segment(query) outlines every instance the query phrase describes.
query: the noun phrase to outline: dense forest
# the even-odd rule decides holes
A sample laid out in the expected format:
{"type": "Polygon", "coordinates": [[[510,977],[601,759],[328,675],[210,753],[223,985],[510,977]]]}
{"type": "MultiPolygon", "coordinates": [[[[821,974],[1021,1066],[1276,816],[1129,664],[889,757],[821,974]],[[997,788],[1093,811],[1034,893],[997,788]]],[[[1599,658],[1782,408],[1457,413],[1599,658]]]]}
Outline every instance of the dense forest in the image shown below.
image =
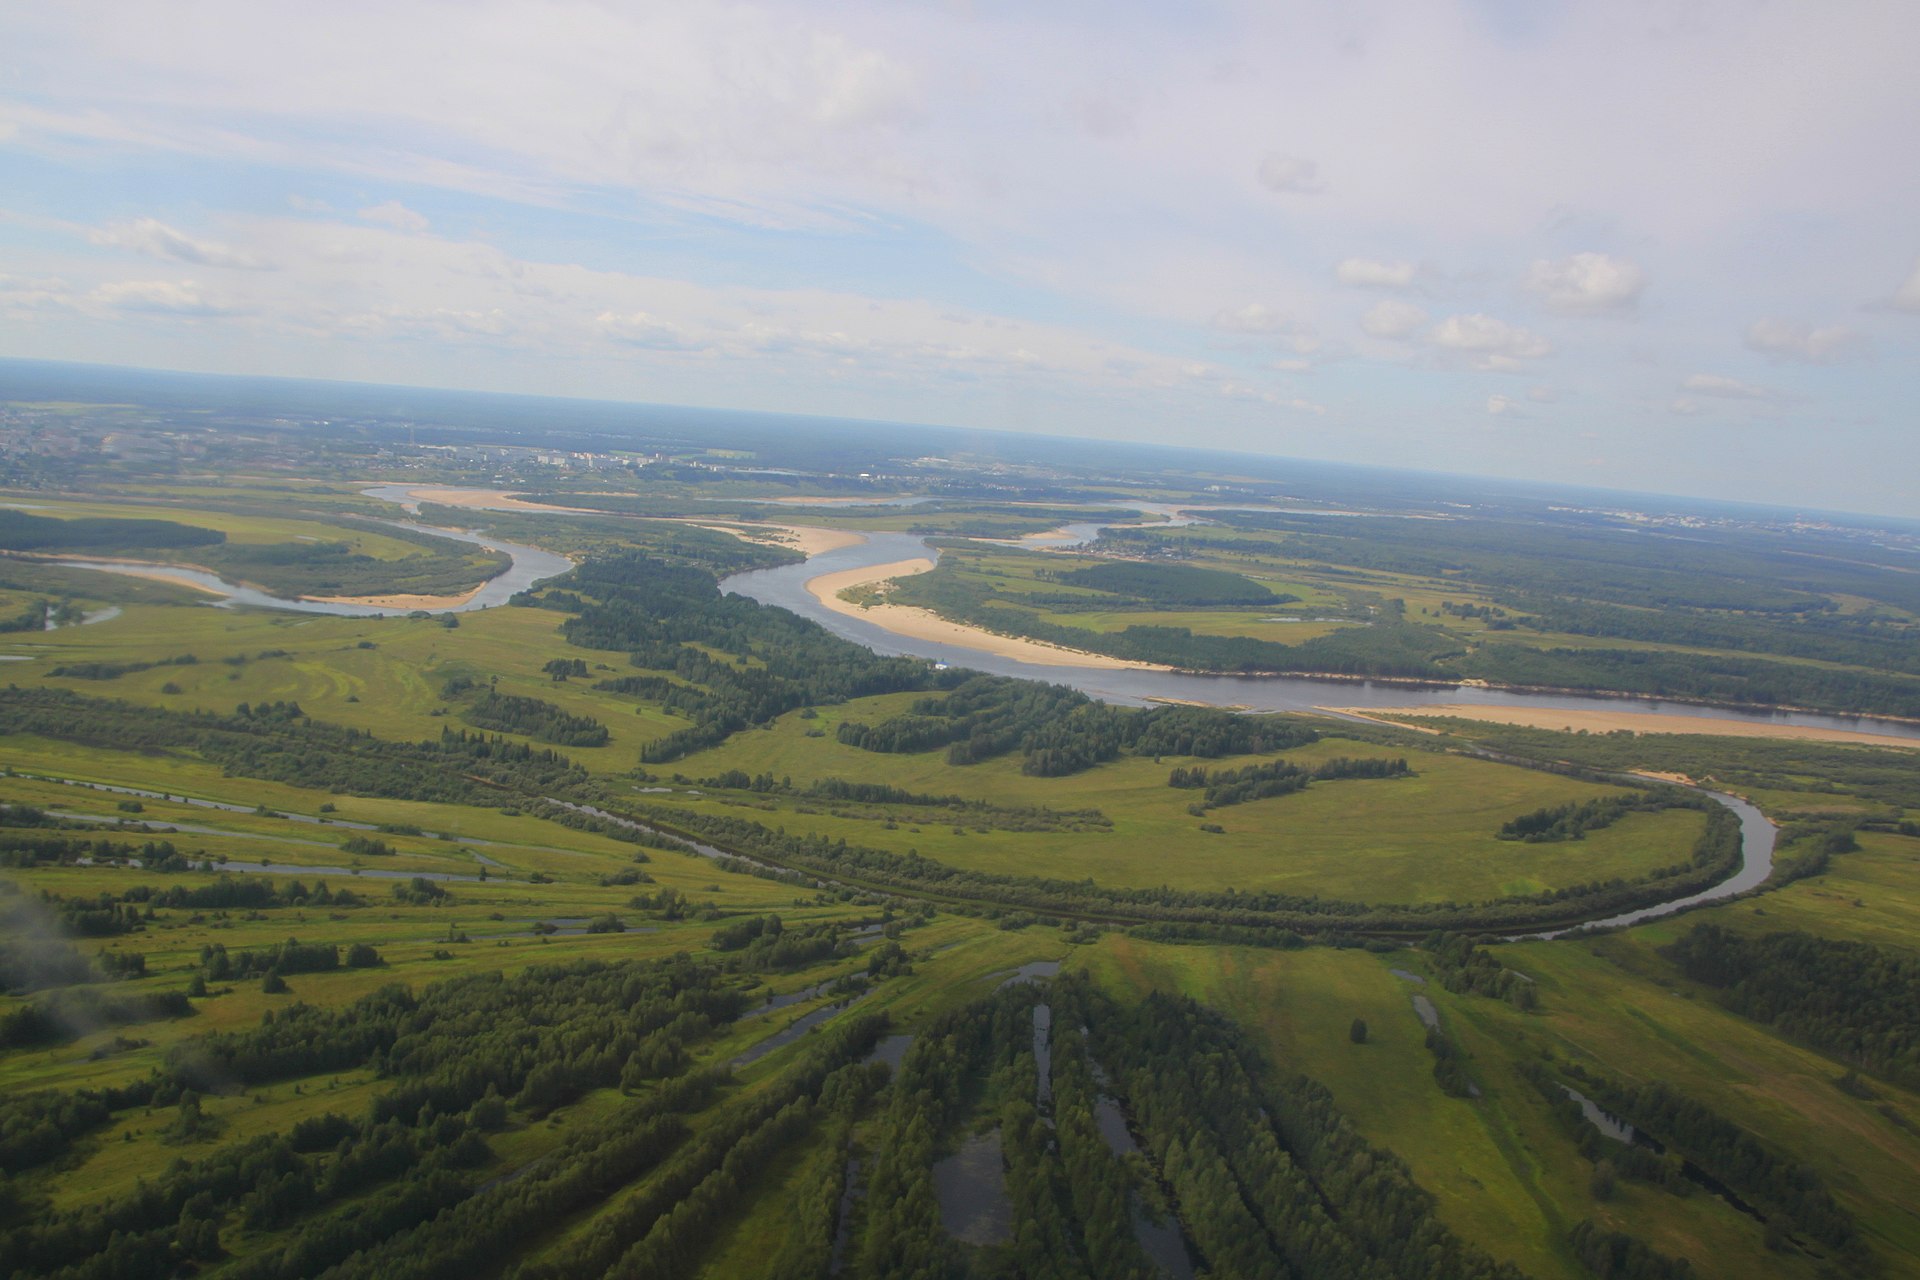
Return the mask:
{"type": "Polygon", "coordinates": [[[90,517],[67,519],[40,516],[9,507],[0,509],[0,550],[45,552],[54,551],[100,554],[216,547],[226,542],[226,535],[218,531],[167,520],[90,517]]]}
{"type": "Polygon", "coordinates": [[[1297,721],[1237,715],[1212,708],[1164,706],[1141,711],[1112,707],[1068,687],[992,676],[970,676],[943,697],[919,700],[908,712],[873,725],[844,720],[837,730],[838,741],[869,751],[911,753],[947,747],[946,763],[965,766],[1020,750],[1023,772],[1041,777],[1075,773],[1125,753],[1150,756],[1179,755],[1211,757],[1276,751],[1318,740],[1315,730],[1297,721]]]}
{"type": "MultiPolygon", "coordinates": [[[[1897,716],[1920,715],[1920,659],[1910,615],[1920,604],[1910,573],[1884,549],[1863,549],[1851,541],[1817,553],[1773,533],[1694,530],[1684,537],[1597,522],[1526,516],[1482,519],[1340,521],[1307,515],[1222,510],[1212,515],[1232,536],[1195,529],[1112,528],[1098,545],[1125,554],[1261,556],[1307,564],[1330,579],[1355,572],[1406,575],[1457,583],[1490,597],[1491,639],[1477,644],[1442,644],[1432,627],[1392,617],[1292,647],[1287,658],[1270,653],[1257,664],[1264,669],[1481,679],[1515,686],[1607,690],[1739,705],[1798,706],[1897,716]],[[1499,638],[1518,628],[1632,642],[1619,646],[1552,647],[1499,638]],[[1872,603],[1866,608],[1841,611],[1840,596],[1872,603]],[[1687,649],[1729,650],[1710,656],[1687,649]]],[[[951,585],[908,589],[947,591],[942,607],[991,609],[1000,630],[1021,627],[1016,610],[994,609],[987,596],[962,600],[951,585]]],[[[1075,646],[1144,657],[1139,645],[1089,633],[1075,646]]],[[[1229,651],[1200,639],[1191,665],[1210,670],[1229,651]]],[[[1446,614],[1482,616],[1480,607],[1442,606],[1446,614]]]]}
{"type": "Polygon", "coordinates": [[[540,741],[571,747],[597,747],[606,745],[609,737],[606,727],[591,717],[572,714],[543,700],[488,691],[478,696],[463,713],[465,719],[478,728],[533,737],[540,741]]]}
{"type": "Polygon", "coordinates": [[[1738,1014],[1775,1027],[1787,1035],[1861,1067],[1909,1085],[1920,1085],[1920,958],[1884,947],[1825,939],[1802,932],[1775,932],[1753,939],[1715,925],[1699,925],[1662,951],[1688,978],[1714,989],[1719,1000],[1738,1014]]]}

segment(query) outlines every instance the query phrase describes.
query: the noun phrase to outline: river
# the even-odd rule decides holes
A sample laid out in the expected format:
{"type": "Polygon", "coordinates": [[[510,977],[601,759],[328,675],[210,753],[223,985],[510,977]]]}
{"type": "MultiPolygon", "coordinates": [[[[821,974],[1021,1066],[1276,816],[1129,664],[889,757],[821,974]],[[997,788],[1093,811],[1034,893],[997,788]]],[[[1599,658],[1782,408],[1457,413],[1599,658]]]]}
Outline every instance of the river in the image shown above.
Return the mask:
{"type": "Polygon", "coordinates": [[[1729,878],[1696,893],[1651,906],[1557,930],[1520,935],[1509,940],[1544,940],[1557,938],[1583,931],[1621,927],[1672,914],[1700,904],[1730,898],[1759,887],[1771,875],[1777,831],[1774,825],[1756,806],[1738,797],[1702,788],[1701,793],[1732,811],[1740,821],[1742,864],[1729,878]]]}
{"type": "Polygon", "coordinates": [[[458,613],[498,606],[539,582],[568,572],[573,564],[567,558],[545,550],[463,530],[426,525],[407,521],[382,521],[396,528],[449,539],[504,553],[511,557],[508,569],[485,583],[472,595],[455,603],[394,607],[325,600],[288,599],[242,584],[234,583],[201,569],[175,564],[106,561],[64,556],[51,561],[68,567],[185,582],[219,598],[218,607],[248,606],[306,613],[364,617],[408,615],[423,608],[436,613],[458,613]]]}
{"type": "MultiPolygon", "coordinates": [[[[721,582],[721,590],[790,610],[880,654],[917,657],[984,672],[1068,685],[1107,702],[1141,706],[1160,701],[1189,702],[1257,711],[1308,711],[1330,706],[1363,708],[1458,704],[1641,713],[1677,718],[1742,719],[1764,724],[1871,733],[1920,741],[1920,725],[1873,718],[1792,711],[1712,707],[1643,697],[1605,697],[1567,693],[1526,693],[1460,684],[1426,684],[1287,676],[1251,676],[1031,664],[978,649],[900,636],[872,622],[828,609],[807,590],[806,583],[825,574],[940,556],[922,536],[899,533],[869,533],[864,542],[816,555],[801,563],[732,575],[721,582]]],[[[503,600],[524,586],[566,570],[567,561],[550,553],[455,530],[412,524],[405,527],[504,550],[515,557],[514,567],[494,583],[518,583],[498,598],[503,600]]],[[[1074,546],[1097,537],[1104,524],[1073,525],[1029,542],[1055,548],[1074,546]]],[[[1163,527],[1195,523],[1194,506],[1138,504],[1144,515],[1164,517],[1163,527]]],[[[406,484],[391,484],[363,489],[363,493],[418,510],[406,484]]],[[[347,612],[350,608],[261,597],[267,604],[323,612],[347,612]]],[[[515,509],[488,501],[491,490],[460,490],[474,509],[515,509]]],[[[1314,509],[1313,514],[1363,517],[1364,512],[1314,509]]],[[[1234,508],[1285,511],[1307,508],[1234,508]]],[[[481,607],[479,597],[464,608],[481,607]]]]}
{"type": "MultiPolygon", "coordinates": [[[[1364,708],[1454,703],[1639,712],[1677,719],[1741,717],[1764,723],[1871,732],[1920,740],[1920,726],[1874,719],[1798,712],[1721,709],[1649,699],[1522,693],[1464,685],[1424,685],[1284,676],[1231,676],[1148,670],[1033,665],[975,649],[899,636],[873,623],[826,608],[806,589],[806,582],[825,574],[939,555],[923,538],[911,534],[875,533],[864,542],[816,555],[802,563],[732,575],[721,583],[721,589],[812,618],[832,632],[882,654],[912,656],[995,674],[1062,683],[1109,702],[1132,705],[1174,700],[1263,711],[1307,711],[1330,705],[1364,708]]],[[[1771,872],[1775,830],[1760,810],[1735,796],[1706,792],[1738,815],[1742,826],[1743,866],[1724,882],[1684,898],[1578,926],[1596,928],[1630,924],[1747,891],[1763,883],[1771,872]]],[[[529,586],[568,571],[572,562],[554,553],[461,530],[394,521],[395,526],[506,552],[512,565],[464,603],[438,611],[459,612],[501,604],[529,586]]],[[[221,605],[250,605],[312,613],[378,617],[412,611],[323,601],[286,600],[191,569],[65,559],[67,565],[126,573],[162,569],[224,595],[221,605]]],[[[1097,536],[1102,525],[1089,524],[1063,530],[1046,544],[1065,547],[1097,536]]],[[[417,509],[404,484],[366,489],[367,494],[417,509]]],[[[690,841],[695,852],[716,857],[734,856],[690,841]]],[[[1150,513],[1188,523],[1174,508],[1158,508],[1150,513]]],[[[1551,939],[1574,931],[1565,929],[1525,936],[1551,939]]]]}
{"type": "Polygon", "coordinates": [[[1871,733],[1920,740],[1920,725],[1871,718],[1788,711],[1721,708],[1649,698],[1527,693],[1458,684],[1426,684],[1288,676],[1216,675],[1170,671],[1031,664],[978,649],[898,635],[868,620],[830,610],[807,590],[809,580],[827,574],[917,559],[937,559],[939,552],[917,535],[876,532],[866,542],[817,555],[802,563],[736,574],[722,581],[723,591],[785,608],[815,621],[833,633],[885,655],[911,656],[994,674],[1067,685],[1107,702],[1137,706],[1159,701],[1196,703],[1258,711],[1309,711],[1328,706],[1364,708],[1457,704],[1641,713],[1677,718],[1743,719],[1758,723],[1871,733]]]}

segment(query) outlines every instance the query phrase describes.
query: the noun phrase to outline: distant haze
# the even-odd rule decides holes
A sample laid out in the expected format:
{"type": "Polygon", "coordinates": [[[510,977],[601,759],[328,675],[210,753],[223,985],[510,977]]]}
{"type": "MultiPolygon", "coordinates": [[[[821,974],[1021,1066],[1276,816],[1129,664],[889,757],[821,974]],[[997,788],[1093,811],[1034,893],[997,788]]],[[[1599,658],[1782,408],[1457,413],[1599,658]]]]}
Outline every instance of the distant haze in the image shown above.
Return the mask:
{"type": "Polygon", "coordinates": [[[706,5],[73,3],[0,12],[0,355],[785,412],[1128,440],[1908,516],[1920,515],[1920,218],[1918,6],[1907,3],[1312,3],[1189,5],[706,5]]]}

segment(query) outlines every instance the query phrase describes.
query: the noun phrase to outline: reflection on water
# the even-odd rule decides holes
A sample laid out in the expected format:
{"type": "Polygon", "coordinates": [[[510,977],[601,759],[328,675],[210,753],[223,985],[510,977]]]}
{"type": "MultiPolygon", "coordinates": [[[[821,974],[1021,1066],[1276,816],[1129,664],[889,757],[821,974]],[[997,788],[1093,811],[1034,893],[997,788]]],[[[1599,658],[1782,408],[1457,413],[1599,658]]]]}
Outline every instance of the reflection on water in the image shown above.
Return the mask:
{"type": "Polygon", "coordinates": [[[907,1051],[915,1037],[910,1034],[895,1034],[884,1037],[878,1042],[865,1060],[867,1063],[881,1062],[897,1073],[907,1051]]]}
{"type": "Polygon", "coordinates": [[[1630,1145],[1635,1142],[1635,1131],[1633,1127],[1604,1109],[1580,1092],[1562,1084],[1562,1089],[1579,1107],[1585,1119],[1606,1137],[1621,1144],[1630,1145]]]}
{"type": "Polygon", "coordinates": [[[1129,1208],[1131,1223],[1140,1247],[1161,1273],[1176,1280],[1194,1280],[1195,1268],[1177,1221],[1170,1217],[1162,1222],[1147,1214],[1138,1194],[1131,1195],[1129,1208]]]}
{"type": "Polygon", "coordinates": [[[969,1139],[956,1154],[933,1164],[932,1177],[942,1223],[949,1234],[965,1243],[982,1246],[1002,1244],[1011,1239],[1012,1207],[1006,1188],[1000,1130],[996,1129],[969,1139]]]}
{"type": "Polygon", "coordinates": [[[1051,1033],[1052,1019],[1050,1006],[1044,1003],[1035,1005],[1032,1012],[1033,1028],[1032,1034],[1033,1050],[1036,1061],[1036,1105],[1044,1111],[1050,1112],[1053,1100],[1051,1081],[1051,1033]]]}
{"type": "Polygon", "coordinates": [[[759,1042],[730,1060],[729,1068],[737,1068],[747,1065],[788,1044],[865,998],[866,993],[851,999],[815,1010],[796,1019],[791,1025],[759,1042]]]}
{"type": "Polygon", "coordinates": [[[1021,966],[1006,977],[999,985],[1003,987],[1024,983],[1033,983],[1050,979],[1058,975],[1061,965],[1059,961],[1035,961],[1021,966]]]}

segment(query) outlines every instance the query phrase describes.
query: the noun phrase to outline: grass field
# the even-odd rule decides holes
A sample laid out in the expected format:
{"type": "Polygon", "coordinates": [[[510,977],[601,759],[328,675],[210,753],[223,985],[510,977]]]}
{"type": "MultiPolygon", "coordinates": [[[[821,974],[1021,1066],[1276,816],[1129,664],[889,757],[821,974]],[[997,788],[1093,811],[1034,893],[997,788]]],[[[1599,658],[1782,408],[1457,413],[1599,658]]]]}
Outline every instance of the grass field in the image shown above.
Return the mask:
{"type": "MultiPolygon", "coordinates": [[[[160,519],[226,533],[229,543],[259,545],[308,541],[345,542],[357,554],[390,561],[420,555],[421,548],[409,542],[368,530],[309,519],[233,513],[210,506],[142,505],[116,501],[33,500],[34,514],[54,518],[160,519]]],[[[191,560],[191,550],[182,554],[191,560]]],[[[163,553],[152,558],[168,558],[163,553]]]]}
{"type": "MultiPolygon", "coordinates": [[[[1689,811],[1637,814],[1572,844],[1532,845],[1499,841],[1495,834],[1504,821],[1539,808],[1588,799],[1618,789],[1437,752],[1407,752],[1332,737],[1285,755],[1307,763],[1335,756],[1407,756],[1413,777],[1316,783],[1304,792],[1211,811],[1201,820],[1186,812],[1193,793],[1166,787],[1169,764],[1128,757],[1061,780],[1021,775],[1017,758],[1005,757],[963,769],[950,768],[939,751],[908,755],[875,754],[840,744],[832,735],[840,720],[874,721],[903,709],[912,698],[894,697],[820,709],[817,719],[785,716],[769,731],[744,734],[672,767],[689,779],[715,775],[729,768],[792,778],[796,785],[831,777],[868,779],[922,792],[1067,809],[1096,808],[1113,820],[1112,831],[1060,832],[959,831],[936,810],[920,822],[889,832],[878,823],[801,813],[789,802],[761,819],[882,847],[907,846],[954,866],[1144,887],[1172,882],[1202,888],[1276,889],[1366,900],[1444,901],[1500,897],[1648,870],[1683,859],[1704,825],[1701,815],[1689,811]],[[1199,831],[1202,820],[1224,827],[1218,835],[1199,831]]],[[[719,810],[726,800],[675,796],[673,804],[719,810]]],[[[1251,762],[1252,757],[1204,762],[1224,768],[1251,762]]]]}
{"type": "MultiPolygon", "coordinates": [[[[1406,756],[1411,777],[1320,782],[1297,794],[1190,814],[1194,793],[1165,785],[1174,760],[1123,758],[1062,779],[1022,775],[1018,753],[962,769],[939,752],[876,755],[837,742],[836,726],[901,714],[918,695],[882,696],[790,715],[640,777],[642,748],[689,722],[591,684],[633,670],[624,654],[565,645],[558,611],[504,608],[465,615],[455,630],[431,620],[310,617],[168,605],[144,599],[99,625],[0,636],[8,680],[187,711],[294,700],[311,716],[390,739],[424,739],[466,724],[450,679],[540,699],[608,726],[608,746],[562,749],[622,797],[925,855],[960,868],[1141,887],[1270,889],[1371,902],[1470,901],[1630,875],[1685,859],[1705,820],[1691,809],[1634,814],[1575,843],[1526,845],[1494,838],[1505,820],[1617,789],[1451,753],[1442,741],[1403,748],[1330,736],[1284,754],[1305,764],[1340,756],[1406,756]],[[1100,811],[1111,828],[1024,830],[934,807],[843,805],[706,787],[697,780],[735,769],[794,782],[849,778],[1014,807],[1100,811]],[[96,681],[49,676],[62,663],[152,661],[186,652],[199,659],[96,681]],[[583,658],[592,675],[556,684],[540,668],[551,657],[583,658]]],[[[1425,952],[1164,945],[1118,932],[1011,926],[945,909],[902,936],[913,971],[879,984],[857,1004],[908,1032],[987,993],[1022,963],[1059,960],[1124,1000],[1158,989],[1190,994],[1244,1024],[1278,1069],[1318,1078],[1370,1140],[1401,1155],[1451,1228],[1543,1280],[1579,1280],[1565,1233],[1590,1217],[1716,1274],[1814,1280],[1811,1260],[1767,1253],[1757,1224],[1711,1194],[1681,1198],[1634,1183],[1596,1201],[1585,1160],[1517,1066],[1552,1055],[1628,1081],[1666,1080],[1814,1168],[1857,1218],[1891,1276],[1920,1256],[1920,1139],[1880,1108],[1920,1121],[1920,1094],[1875,1081],[1875,1103],[1836,1088],[1843,1064],[1722,1009],[1660,957],[1658,949],[1701,921],[1754,933],[1785,928],[1912,951],[1920,907],[1920,839],[1867,831],[1822,874],[1740,901],[1601,938],[1503,945],[1497,960],[1535,981],[1536,1013],[1394,974],[1437,976],[1425,952]],[[1442,1094],[1411,996],[1428,996],[1467,1055],[1480,1098],[1442,1094]],[[1347,1035],[1356,1016],[1369,1024],[1365,1045],[1347,1035]]],[[[690,854],[651,850],[500,809],[357,797],[235,777],[185,751],[138,752],[19,735],[0,739],[0,799],[106,821],[156,823],[189,858],[269,865],[249,875],[353,889],[367,905],[196,912],[163,908],[138,933],[73,943],[84,952],[139,950],[149,976],[98,985],[105,994],[184,992],[213,943],[234,952],[300,941],[376,947],[382,966],[289,976],[290,994],[268,995],[257,980],[216,983],[191,1017],[91,1030],[61,1045],[0,1052],[0,1093],[122,1084],[144,1078],[192,1037],[247,1028],[298,1001],[334,1009],[379,988],[574,960],[715,955],[712,932],[726,918],[778,912],[789,926],[907,916],[916,904],[735,874],[690,854]],[[444,906],[404,902],[376,872],[450,874],[444,906]],[[148,796],[130,813],[117,793],[62,784],[63,778],[238,805],[238,813],[148,796]],[[629,901],[661,887],[686,894],[695,915],[671,920],[629,901]],[[347,852],[349,838],[377,834],[395,850],[387,858],[347,852]],[[586,934],[580,923],[610,912],[626,932],[586,934]],[[402,829],[365,834],[341,822],[402,829]]],[[[172,1142],[173,1107],[131,1108],[22,1184],[57,1210],[121,1195],[168,1165],[332,1111],[357,1115],[392,1082],[358,1069],[277,1081],[204,1099],[218,1141],[172,1142]]],[[[816,1130],[766,1161],[698,1267],[711,1280],[753,1272],[794,1230],[792,1202],[846,1155],[816,1130]]],[[[524,1169],[624,1104],[620,1089],[598,1089],[492,1136],[486,1179],[524,1169]]],[[[23,891],[79,898],[138,885],[208,885],[217,873],[55,864],[6,873],[23,891]]],[[[1809,772],[1778,771],[1748,793],[1771,813],[1895,813],[1809,772]]],[[[1414,618],[1466,593],[1376,573],[1340,589],[1274,564],[1274,589],[1315,596],[1302,609],[1357,602],[1346,590],[1400,594],[1414,618]]],[[[832,1003],[818,996],[719,1028],[697,1050],[700,1065],[720,1065],[832,1003]]],[[[805,1035],[745,1066],[689,1124],[697,1133],[769,1087],[817,1041],[805,1035]]],[[[756,999],[865,971],[866,951],[781,972],[728,977],[756,999]]],[[[536,1251],[581,1235],[645,1186],[634,1182],[556,1225],[536,1251]]],[[[234,538],[285,541],[308,521],[228,515],[234,538]]],[[[274,1237],[231,1226],[221,1241],[235,1258],[265,1249],[274,1237]]],[[[1036,557],[991,553],[980,564],[1010,586],[1036,557]]],[[[1256,611],[1190,611],[1190,625],[1254,626],[1256,611]]],[[[180,507],[101,504],[71,514],[181,514],[180,507]]],[[[1119,610],[1058,619],[1110,631],[1133,615],[1119,610]]],[[[316,502],[361,502],[345,489],[310,492],[316,502]]],[[[1260,571],[1222,552],[1208,566],[1260,571]]],[[[0,613],[35,598],[5,589],[0,613]]],[[[1303,638],[1309,624],[1262,624],[1303,638]]],[[[0,1017],[26,1001],[0,995],[0,1017]]]]}
{"type": "MultiPolygon", "coordinates": [[[[1532,943],[1502,950],[1502,962],[1536,978],[1543,1012],[1523,1015],[1502,1003],[1407,982],[1389,969],[1429,972],[1416,951],[1384,955],[1318,950],[1278,953],[1229,948],[1169,947],[1116,936],[1075,957],[1108,991],[1127,996],[1155,989],[1187,993],[1233,1016],[1255,1033],[1280,1067],[1319,1078],[1370,1138],[1404,1157],[1452,1227],[1538,1276],[1585,1275],[1563,1245],[1566,1230],[1587,1216],[1641,1237],[1670,1255],[1709,1260],[1701,1274],[1813,1276],[1814,1266],[1767,1252],[1759,1226],[1713,1196],[1681,1198],[1633,1183],[1602,1204],[1589,1192],[1587,1165],[1513,1066],[1546,1050],[1628,1080],[1667,1080],[1788,1151],[1822,1153],[1813,1163],[1886,1251],[1909,1258],[1920,1250],[1920,1233],[1907,1209],[1920,1191],[1920,1141],[1832,1086],[1839,1072],[1830,1062],[1670,987],[1670,971],[1646,963],[1645,947],[1675,926],[1667,925],[1587,947],[1532,943]],[[1410,998],[1427,995],[1470,1056],[1481,1099],[1453,1099],[1439,1091],[1410,998]],[[1355,1046],[1345,1033],[1355,1016],[1368,1022],[1369,1043],[1355,1046]]],[[[1917,1100],[1903,1091],[1889,1091],[1911,1115],[1917,1100]]]]}

